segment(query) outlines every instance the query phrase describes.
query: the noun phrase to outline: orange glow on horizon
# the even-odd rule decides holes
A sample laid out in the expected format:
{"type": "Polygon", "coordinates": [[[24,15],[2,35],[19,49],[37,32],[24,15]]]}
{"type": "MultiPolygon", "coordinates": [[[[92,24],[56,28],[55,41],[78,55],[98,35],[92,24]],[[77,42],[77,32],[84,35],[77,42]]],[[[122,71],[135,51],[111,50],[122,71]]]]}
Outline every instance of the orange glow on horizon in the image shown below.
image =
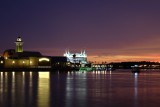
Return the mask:
{"type": "MultiPolygon", "coordinates": [[[[87,56],[87,60],[92,62],[96,62],[98,63],[105,62],[109,63],[112,62],[120,62],[137,61],[148,61],[159,62],[160,60],[160,54],[158,53],[160,53],[156,48],[156,51],[151,49],[151,50],[142,46],[138,48],[137,47],[133,47],[132,46],[133,50],[131,48],[131,50],[127,48],[128,49],[115,49],[117,50],[113,49],[108,50],[102,49],[86,49],[87,56]]],[[[64,51],[65,53],[64,49],[60,49],[54,48],[55,49],[47,48],[38,48],[36,49],[31,49],[33,50],[37,50],[43,54],[43,55],[58,56],[63,56],[64,51]]],[[[150,46],[150,48],[151,48],[155,49],[154,48],[150,46]]],[[[71,48],[70,50],[72,50],[71,48]]]]}
{"type": "Polygon", "coordinates": [[[160,56],[130,56],[120,55],[116,55],[114,56],[88,56],[88,61],[99,63],[104,62],[110,63],[111,62],[127,62],[130,61],[128,62],[133,61],[150,61],[159,62],[160,60],[160,56]]]}

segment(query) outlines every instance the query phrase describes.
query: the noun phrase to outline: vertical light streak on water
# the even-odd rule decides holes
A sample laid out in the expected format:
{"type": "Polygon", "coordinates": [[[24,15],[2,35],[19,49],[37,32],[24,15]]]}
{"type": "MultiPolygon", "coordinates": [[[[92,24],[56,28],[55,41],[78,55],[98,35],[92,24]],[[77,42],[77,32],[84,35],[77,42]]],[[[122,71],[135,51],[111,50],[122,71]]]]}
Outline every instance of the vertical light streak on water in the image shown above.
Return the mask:
{"type": "Polygon", "coordinates": [[[73,87],[72,89],[73,85],[73,78],[72,77],[73,73],[71,72],[67,74],[66,87],[66,100],[67,104],[66,102],[66,107],[71,107],[72,105],[72,103],[70,102],[73,96],[73,94],[69,93],[73,91],[73,87]],[[67,102],[67,100],[68,100],[68,101],[67,102]]]}
{"type": "Polygon", "coordinates": [[[87,72],[86,72],[84,73],[79,74],[80,76],[80,77],[77,81],[79,85],[79,89],[76,91],[78,91],[77,95],[79,104],[81,105],[79,106],[86,107],[86,105],[87,101],[86,103],[87,95],[87,72]],[[81,102],[80,103],[80,101],[81,101],[81,102]]]}
{"type": "Polygon", "coordinates": [[[21,105],[25,104],[25,100],[24,91],[25,93],[23,82],[24,81],[23,78],[24,80],[22,73],[23,72],[15,72],[15,97],[14,95],[15,102],[14,103],[20,106],[23,106],[21,105]]]}
{"type": "Polygon", "coordinates": [[[38,107],[49,107],[50,106],[49,103],[49,99],[50,95],[49,97],[50,93],[49,86],[50,85],[49,80],[49,72],[39,72],[39,76],[38,87],[38,107]]]}
{"type": "Polygon", "coordinates": [[[98,71],[96,71],[95,76],[96,79],[98,79],[98,71]]]}
{"type": "Polygon", "coordinates": [[[7,72],[4,72],[5,75],[4,76],[3,81],[4,79],[3,90],[4,92],[8,92],[7,91],[8,85],[7,87],[8,83],[8,78],[7,74],[8,76],[7,72]]]}
{"type": "Polygon", "coordinates": [[[138,73],[134,73],[134,101],[135,107],[139,106],[137,105],[138,103],[138,73]]]}
{"type": "Polygon", "coordinates": [[[15,72],[12,72],[12,89],[11,87],[12,91],[11,90],[12,94],[12,106],[15,101],[14,97],[15,99],[15,72]]]}
{"type": "Polygon", "coordinates": [[[0,81],[1,79],[0,84],[0,97],[1,95],[0,100],[3,101],[3,72],[0,73],[1,74],[0,78],[1,76],[0,81]]]}
{"type": "MultiPolygon", "coordinates": [[[[29,72],[29,96],[31,96],[33,95],[32,90],[33,86],[31,85],[33,84],[32,81],[32,72],[29,72]]],[[[34,97],[31,97],[30,100],[30,102],[34,100],[32,98],[34,97]]]]}
{"type": "MultiPolygon", "coordinates": [[[[23,90],[25,90],[25,72],[22,72],[22,89],[23,90]]],[[[22,95],[25,94],[22,90],[22,93],[22,95]]]]}
{"type": "Polygon", "coordinates": [[[112,71],[110,69],[110,74],[112,74],[112,71]]]}
{"type": "Polygon", "coordinates": [[[22,102],[21,104],[23,104],[21,105],[25,104],[25,92],[24,94],[25,86],[25,79],[24,72],[22,72],[20,76],[21,77],[21,81],[20,85],[21,91],[19,92],[21,92],[20,96],[24,96],[21,98],[22,102]]]}
{"type": "Polygon", "coordinates": [[[85,71],[84,73],[80,72],[75,72],[73,73],[71,74],[73,75],[68,74],[67,76],[66,85],[66,107],[71,107],[76,104],[77,105],[81,106],[79,107],[84,107],[86,106],[87,94],[87,80],[86,82],[87,78],[86,80],[87,76],[86,78],[87,73],[85,71]]]}
{"type": "Polygon", "coordinates": [[[112,71],[110,69],[109,78],[109,92],[110,90],[109,97],[109,101],[111,104],[112,95],[111,90],[112,92],[112,71]]]}

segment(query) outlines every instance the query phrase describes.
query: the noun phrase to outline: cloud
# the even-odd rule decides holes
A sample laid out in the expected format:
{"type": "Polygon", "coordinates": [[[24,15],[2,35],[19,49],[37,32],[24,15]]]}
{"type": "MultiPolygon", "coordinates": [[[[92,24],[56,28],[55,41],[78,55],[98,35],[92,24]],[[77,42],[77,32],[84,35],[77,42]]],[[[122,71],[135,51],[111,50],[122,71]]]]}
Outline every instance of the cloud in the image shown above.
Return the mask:
{"type": "Polygon", "coordinates": [[[118,62],[133,61],[160,61],[160,56],[126,56],[117,55],[113,56],[88,56],[88,60],[91,61],[96,62],[94,61],[99,62],[118,62]]]}

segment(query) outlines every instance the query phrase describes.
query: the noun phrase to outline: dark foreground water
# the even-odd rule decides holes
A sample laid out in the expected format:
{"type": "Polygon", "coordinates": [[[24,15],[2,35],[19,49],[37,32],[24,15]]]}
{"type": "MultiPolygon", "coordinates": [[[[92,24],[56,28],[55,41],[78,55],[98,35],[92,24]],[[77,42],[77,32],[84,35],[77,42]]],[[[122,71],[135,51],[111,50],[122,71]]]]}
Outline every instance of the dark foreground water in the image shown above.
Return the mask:
{"type": "Polygon", "coordinates": [[[0,72],[0,107],[160,107],[160,72],[154,72],[146,71],[137,75],[138,74],[132,74],[129,70],[128,72],[122,71],[114,71],[110,72],[106,71],[92,72],[74,72],[60,73],[38,72],[0,72]]]}

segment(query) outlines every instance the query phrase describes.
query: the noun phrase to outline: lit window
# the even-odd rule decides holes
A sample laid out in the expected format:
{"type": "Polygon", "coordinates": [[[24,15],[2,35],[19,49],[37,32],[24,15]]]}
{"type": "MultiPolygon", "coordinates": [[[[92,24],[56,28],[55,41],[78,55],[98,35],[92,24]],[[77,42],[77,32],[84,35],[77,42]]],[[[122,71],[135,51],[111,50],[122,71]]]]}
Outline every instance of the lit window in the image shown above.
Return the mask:
{"type": "Polygon", "coordinates": [[[45,61],[49,62],[51,60],[48,58],[41,58],[40,57],[39,62],[45,61]]]}

